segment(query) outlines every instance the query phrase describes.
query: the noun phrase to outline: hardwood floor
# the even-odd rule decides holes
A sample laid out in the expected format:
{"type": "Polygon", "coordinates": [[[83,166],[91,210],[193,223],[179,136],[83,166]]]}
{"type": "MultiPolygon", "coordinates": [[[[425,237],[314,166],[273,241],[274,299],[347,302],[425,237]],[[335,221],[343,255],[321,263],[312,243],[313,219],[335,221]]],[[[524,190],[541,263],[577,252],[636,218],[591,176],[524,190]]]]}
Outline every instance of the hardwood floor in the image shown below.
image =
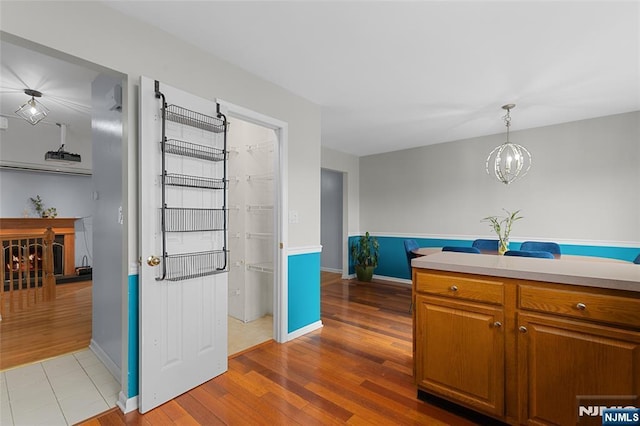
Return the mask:
{"type": "Polygon", "coordinates": [[[59,285],[56,288],[56,299],[50,302],[39,303],[25,310],[4,315],[0,324],[0,370],[8,369],[87,348],[90,342],[92,329],[92,304],[91,281],[86,281],[59,285]]]}
{"type": "Polygon", "coordinates": [[[209,425],[323,425],[356,424],[390,425],[405,424],[442,425],[468,425],[475,424],[440,408],[418,400],[412,377],[412,322],[409,310],[411,290],[408,286],[380,281],[368,284],[340,279],[338,274],[322,273],[322,328],[285,344],[270,342],[230,359],[228,372],[143,415],[135,411],[124,416],[118,408],[82,423],[89,426],[108,425],[204,424],[209,425]]]}

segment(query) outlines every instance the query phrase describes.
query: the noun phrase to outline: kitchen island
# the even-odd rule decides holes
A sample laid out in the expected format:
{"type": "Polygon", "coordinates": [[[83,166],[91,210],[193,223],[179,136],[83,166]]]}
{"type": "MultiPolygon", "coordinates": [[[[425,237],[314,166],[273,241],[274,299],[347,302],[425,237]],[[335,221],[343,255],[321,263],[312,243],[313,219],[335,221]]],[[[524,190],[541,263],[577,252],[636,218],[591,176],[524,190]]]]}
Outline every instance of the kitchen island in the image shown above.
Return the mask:
{"type": "Polygon", "coordinates": [[[412,272],[414,312],[414,377],[420,395],[431,394],[511,424],[591,424],[601,424],[601,418],[594,414],[593,406],[640,406],[640,265],[616,263],[510,257],[447,252],[412,259],[412,272]]]}

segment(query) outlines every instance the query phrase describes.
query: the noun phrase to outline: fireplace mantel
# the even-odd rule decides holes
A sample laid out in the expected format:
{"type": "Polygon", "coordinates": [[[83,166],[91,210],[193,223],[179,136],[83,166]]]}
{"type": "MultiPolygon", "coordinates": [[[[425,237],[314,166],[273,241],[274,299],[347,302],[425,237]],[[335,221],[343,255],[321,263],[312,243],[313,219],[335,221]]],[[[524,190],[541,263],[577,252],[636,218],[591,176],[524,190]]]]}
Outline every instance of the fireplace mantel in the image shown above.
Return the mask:
{"type": "Polygon", "coordinates": [[[78,219],[72,218],[0,218],[0,235],[3,239],[21,236],[27,234],[43,234],[47,227],[51,227],[55,235],[62,235],[64,238],[64,275],[75,275],[75,221],[78,219]]]}

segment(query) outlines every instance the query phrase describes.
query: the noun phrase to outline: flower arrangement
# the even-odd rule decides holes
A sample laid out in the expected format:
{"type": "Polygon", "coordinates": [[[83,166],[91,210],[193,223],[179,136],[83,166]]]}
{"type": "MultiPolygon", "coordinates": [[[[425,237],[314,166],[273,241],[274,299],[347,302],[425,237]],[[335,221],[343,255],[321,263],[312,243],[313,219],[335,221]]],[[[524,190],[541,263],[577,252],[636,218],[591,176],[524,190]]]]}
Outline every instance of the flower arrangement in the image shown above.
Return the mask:
{"type": "Polygon", "coordinates": [[[509,236],[511,231],[512,225],[514,222],[523,218],[523,216],[519,216],[520,210],[510,212],[505,209],[503,209],[507,214],[505,217],[489,216],[481,220],[484,222],[489,222],[494,231],[497,235],[499,240],[499,245],[498,250],[499,254],[503,254],[508,250],[509,244],[509,236]]]}
{"type": "Polygon", "coordinates": [[[57,215],[57,209],[54,207],[50,207],[45,209],[43,199],[38,195],[34,198],[30,198],[30,202],[31,201],[38,217],[47,218],[55,218],[57,215]]]}

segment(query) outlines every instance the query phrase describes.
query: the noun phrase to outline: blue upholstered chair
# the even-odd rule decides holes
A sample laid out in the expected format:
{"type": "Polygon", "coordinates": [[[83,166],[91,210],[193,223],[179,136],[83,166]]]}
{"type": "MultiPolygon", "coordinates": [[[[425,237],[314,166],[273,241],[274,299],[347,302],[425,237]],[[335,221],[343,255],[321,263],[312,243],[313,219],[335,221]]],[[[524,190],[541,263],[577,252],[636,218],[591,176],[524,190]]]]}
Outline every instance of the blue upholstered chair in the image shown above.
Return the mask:
{"type": "Polygon", "coordinates": [[[470,247],[450,246],[446,246],[442,248],[443,253],[447,251],[452,252],[459,252],[476,254],[480,254],[480,250],[478,248],[474,247],[470,247]]]}
{"type": "Polygon", "coordinates": [[[520,251],[545,251],[553,254],[555,258],[559,258],[561,255],[560,247],[557,243],[553,242],[544,242],[526,241],[521,244],[520,251]]]}
{"type": "MultiPolygon", "coordinates": [[[[410,277],[412,277],[412,273],[411,260],[420,256],[412,252],[419,248],[417,241],[412,239],[404,239],[404,244],[410,277]]],[[[410,303],[409,312],[411,313],[413,310],[413,298],[410,303]]]]}
{"type": "Polygon", "coordinates": [[[420,247],[419,246],[416,240],[410,239],[406,239],[405,241],[404,239],[404,244],[406,255],[409,271],[410,276],[411,274],[411,260],[416,257],[418,257],[418,255],[414,253],[413,252],[413,251],[418,249],[420,247]]]}
{"type": "Polygon", "coordinates": [[[527,251],[521,250],[512,250],[505,252],[505,256],[533,257],[538,258],[543,258],[554,259],[554,255],[550,252],[538,250],[531,250],[527,251]]]}
{"type": "Polygon", "coordinates": [[[633,263],[636,264],[640,264],[640,253],[635,259],[633,263]]]}
{"type": "Polygon", "coordinates": [[[472,243],[472,247],[478,248],[481,253],[498,253],[499,240],[486,239],[477,239],[472,243]]]}

